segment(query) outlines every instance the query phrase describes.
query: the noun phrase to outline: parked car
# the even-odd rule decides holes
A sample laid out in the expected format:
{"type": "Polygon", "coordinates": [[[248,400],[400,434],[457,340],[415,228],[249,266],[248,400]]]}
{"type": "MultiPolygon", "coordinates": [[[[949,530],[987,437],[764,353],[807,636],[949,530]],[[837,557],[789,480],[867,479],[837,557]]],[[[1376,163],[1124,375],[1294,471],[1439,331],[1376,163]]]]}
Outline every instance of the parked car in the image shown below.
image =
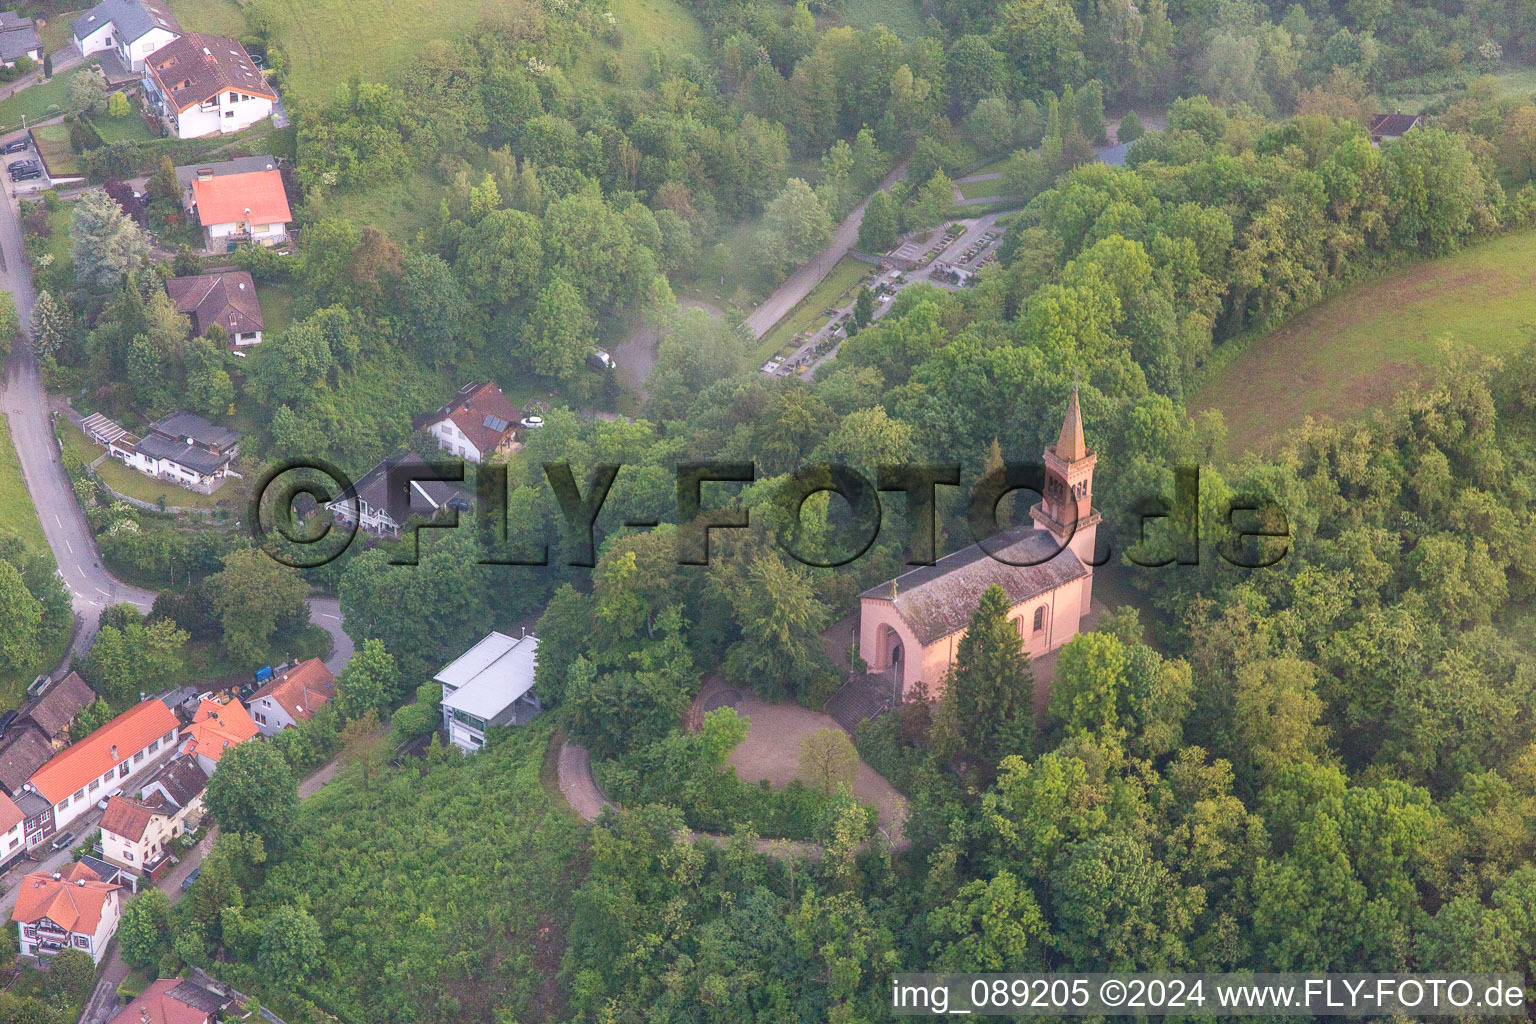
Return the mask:
{"type": "Polygon", "coordinates": [[[596,349],[587,356],[587,365],[597,371],[611,371],[616,368],[616,364],[610,353],[602,349],[596,349]]]}
{"type": "Polygon", "coordinates": [[[56,851],[66,849],[73,845],[75,837],[72,832],[65,832],[58,835],[51,844],[51,849],[56,851]]]}
{"type": "Polygon", "coordinates": [[[17,182],[22,181],[38,179],[44,176],[41,168],[34,166],[17,171],[11,173],[12,180],[17,182]]]}
{"type": "Polygon", "coordinates": [[[189,890],[195,882],[199,875],[201,870],[201,865],[198,865],[180,884],[180,888],[183,892],[189,890]]]}
{"type": "Polygon", "coordinates": [[[0,153],[9,154],[23,152],[27,151],[31,145],[29,137],[25,136],[0,146],[0,153]]]}
{"type": "Polygon", "coordinates": [[[31,159],[24,159],[11,162],[8,166],[9,172],[15,172],[24,169],[36,166],[36,162],[31,159]]]}
{"type": "Polygon", "coordinates": [[[530,415],[525,417],[520,421],[519,425],[526,429],[534,429],[544,426],[544,421],[541,416],[535,415],[530,415]]]}
{"type": "Polygon", "coordinates": [[[3,716],[0,716],[0,738],[4,737],[9,728],[14,722],[17,717],[18,713],[14,708],[5,712],[3,716]]]}
{"type": "Polygon", "coordinates": [[[123,794],[124,790],[120,787],[105,795],[97,804],[98,808],[104,810],[112,798],[123,794]]]}

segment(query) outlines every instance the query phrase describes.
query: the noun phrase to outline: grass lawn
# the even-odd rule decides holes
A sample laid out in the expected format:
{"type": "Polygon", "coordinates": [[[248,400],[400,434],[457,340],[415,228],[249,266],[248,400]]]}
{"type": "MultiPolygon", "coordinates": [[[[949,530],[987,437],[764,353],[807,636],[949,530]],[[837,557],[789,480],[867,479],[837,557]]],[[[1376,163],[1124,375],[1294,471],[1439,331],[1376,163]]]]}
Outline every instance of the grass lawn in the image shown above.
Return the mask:
{"type": "Polygon", "coordinates": [[[46,54],[54,54],[72,45],[73,38],[70,21],[88,8],[81,9],[59,14],[47,20],[40,20],[38,24],[39,35],[46,54]]]}
{"type": "Polygon", "coordinates": [[[1003,182],[1000,178],[980,181],[964,182],[957,186],[963,198],[970,199],[1001,195],[1003,182]]]}
{"type": "Polygon", "coordinates": [[[124,140],[136,142],[150,141],[161,137],[152,133],[140,113],[137,102],[132,102],[130,114],[122,117],[115,117],[105,114],[92,118],[91,122],[106,144],[124,140]]]}
{"type": "Polygon", "coordinates": [[[46,541],[29,493],[22,477],[19,461],[12,443],[8,421],[0,415],[0,525],[0,534],[12,534],[20,538],[30,552],[46,550],[46,541]]]}
{"type": "Polygon", "coordinates": [[[792,344],[797,333],[819,328],[827,320],[821,314],[824,309],[842,305],[847,300],[848,294],[873,267],[850,256],[844,257],[810,293],[759,340],[757,354],[759,361],[766,361],[782,348],[792,344]]]}
{"type": "Polygon", "coordinates": [[[1190,412],[1220,409],[1229,428],[1229,453],[1268,449],[1284,431],[1299,425],[1306,416],[1347,419],[1385,403],[1440,359],[1439,339],[1448,335],[1490,356],[1506,353],[1525,343],[1536,320],[1536,231],[1528,230],[1503,236],[1441,260],[1420,262],[1393,271],[1332,298],[1257,340],[1202,386],[1189,402],[1190,412]]]}
{"type": "Polygon", "coordinates": [[[86,69],[86,64],[57,75],[43,83],[33,85],[0,102],[0,128],[8,129],[21,126],[24,117],[28,124],[65,112],[68,82],[75,75],[86,69]]]}
{"type": "Polygon", "coordinates": [[[443,191],[427,174],[413,169],[402,177],[383,182],[364,191],[326,195],[325,202],[330,216],[349,219],[359,226],[372,225],[381,228],[393,239],[403,244],[414,242],[417,231],[435,224],[443,191]]]}
{"type": "Polygon", "coordinates": [[[607,82],[600,72],[601,61],[607,54],[617,53],[623,73],[622,80],[617,85],[629,88],[641,88],[647,80],[650,71],[649,54],[655,48],[669,62],[686,53],[704,54],[705,36],[701,26],[684,5],[673,0],[610,0],[608,7],[616,18],[622,42],[618,48],[598,39],[576,63],[575,75],[599,84],[607,82]]]}
{"type": "Polygon", "coordinates": [[[247,33],[247,23],[240,4],[233,0],[170,0],[171,10],[186,30],[201,32],[237,39],[247,33]]]}
{"type": "Polygon", "coordinates": [[[877,24],[883,24],[902,39],[910,41],[923,33],[925,21],[920,0],[844,0],[839,9],[845,22],[857,28],[870,28],[877,24]]]}
{"type": "Polygon", "coordinates": [[[78,175],[80,171],[78,157],[71,149],[69,139],[70,130],[68,125],[60,123],[41,126],[33,130],[33,134],[48,173],[53,177],[78,175]]]}
{"type": "MultiPolygon", "coordinates": [[[[131,469],[114,459],[107,458],[96,469],[96,474],[112,489],[127,496],[155,504],[163,498],[167,507],[210,509],[222,506],[232,508],[244,502],[243,481],[237,479],[228,481],[212,495],[206,495],[155,479],[131,469]]],[[[103,453],[103,449],[93,443],[73,424],[65,423],[61,425],[62,445],[78,452],[88,465],[103,453]]]]}
{"type": "Polygon", "coordinates": [[[261,308],[263,321],[263,341],[271,340],[283,332],[292,321],[293,315],[293,300],[290,288],[284,285],[258,284],[256,288],[257,297],[261,308]]]}

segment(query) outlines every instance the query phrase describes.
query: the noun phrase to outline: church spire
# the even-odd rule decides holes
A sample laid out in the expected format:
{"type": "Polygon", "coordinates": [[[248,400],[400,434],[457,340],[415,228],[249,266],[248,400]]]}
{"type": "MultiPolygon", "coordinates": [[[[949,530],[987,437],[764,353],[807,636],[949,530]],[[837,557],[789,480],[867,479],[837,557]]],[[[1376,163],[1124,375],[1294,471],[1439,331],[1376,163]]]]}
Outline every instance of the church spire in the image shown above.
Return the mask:
{"type": "Polygon", "coordinates": [[[1058,441],[1054,449],[1056,455],[1069,462],[1082,459],[1088,455],[1083,431],[1077,384],[1074,384],[1058,441]]]}

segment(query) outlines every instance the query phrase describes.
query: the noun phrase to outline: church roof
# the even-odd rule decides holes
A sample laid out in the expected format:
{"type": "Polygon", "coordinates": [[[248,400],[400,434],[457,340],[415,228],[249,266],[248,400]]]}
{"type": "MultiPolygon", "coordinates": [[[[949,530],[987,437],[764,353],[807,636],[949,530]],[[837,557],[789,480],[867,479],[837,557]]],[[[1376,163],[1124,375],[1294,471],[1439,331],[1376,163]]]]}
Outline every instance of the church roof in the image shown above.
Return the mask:
{"type": "Polygon", "coordinates": [[[925,646],[968,626],[983,593],[990,585],[999,585],[1014,606],[1089,575],[1089,570],[1069,547],[1062,547],[1049,532],[1025,528],[1016,528],[945,556],[932,565],[918,568],[863,592],[860,598],[893,601],[896,610],[925,646]]]}
{"type": "Polygon", "coordinates": [[[1074,385],[1058,440],[1053,450],[1056,455],[1066,461],[1075,461],[1086,457],[1088,453],[1084,437],[1077,387],[1074,385]]]}

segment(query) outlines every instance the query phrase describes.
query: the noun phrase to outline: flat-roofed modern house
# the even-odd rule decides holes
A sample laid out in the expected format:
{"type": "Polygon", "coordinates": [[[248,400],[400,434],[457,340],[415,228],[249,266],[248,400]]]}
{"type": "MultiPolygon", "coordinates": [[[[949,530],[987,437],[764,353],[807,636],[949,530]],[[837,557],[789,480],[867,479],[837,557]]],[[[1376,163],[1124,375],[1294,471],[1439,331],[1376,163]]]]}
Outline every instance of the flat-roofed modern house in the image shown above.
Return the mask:
{"type": "Polygon", "coordinates": [[[206,335],[214,324],[221,325],[227,336],[229,349],[236,351],[261,343],[264,320],[253,279],[247,271],[227,271],[193,276],[169,278],[166,282],[167,292],[174,306],[189,317],[193,337],[206,335]]]}
{"type": "Polygon", "coordinates": [[[532,693],[537,662],[537,638],[529,633],[517,638],[494,631],[434,676],[443,688],[442,706],[444,727],[452,743],[471,754],[483,748],[487,730],[494,726],[516,726],[528,723],[542,711],[540,703],[532,693]]]}
{"type": "Polygon", "coordinates": [[[238,452],[239,433],[231,428],[218,426],[195,414],[176,411],[151,424],[143,439],[124,432],[107,444],[107,453],[142,473],[206,494],[216,491],[229,476],[239,476],[230,467],[238,452]]]}
{"type": "Polygon", "coordinates": [[[278,97],[240,43],[233,39],[192,32],[170,41],[148,55],[144,61],[143,93],[173,136],[184,139],[237,132],[270,116],[278,97]]]}
{"type": "Polygon", "coordinates": [[[182,27],[164,0],[105,0],[70,22],[75,45],[85,57],[104,51],[112,51],[127,70],[143,72],[146,58],[182,35],[182,27]]]}
{"type": "Polygon", "coordinates": [[[24,57],[40,63],[44,60],[44,50],[35,23],[32,18],[23,18],[14,11],[0,12],[0,63],[9,68],[13,66],[24,57]]]}

